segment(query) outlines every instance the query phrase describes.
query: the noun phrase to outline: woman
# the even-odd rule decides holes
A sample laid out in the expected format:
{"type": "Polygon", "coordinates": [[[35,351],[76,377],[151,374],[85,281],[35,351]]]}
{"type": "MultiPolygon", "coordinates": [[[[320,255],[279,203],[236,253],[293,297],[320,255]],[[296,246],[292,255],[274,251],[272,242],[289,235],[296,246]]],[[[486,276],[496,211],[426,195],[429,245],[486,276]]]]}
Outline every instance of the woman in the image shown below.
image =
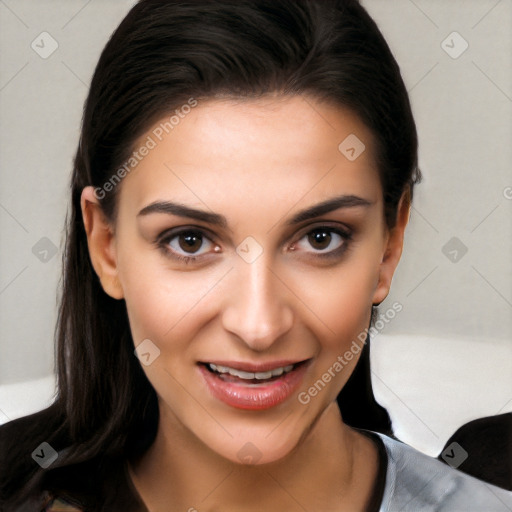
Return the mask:
{"type": "Polygon", "coordinates": [[[370,382],[368,328],[379,304],[386,298],[402,249],[414,184],[419,181],[416,128],[399,68],[374,22],[357,1],[246,1],[184,2],[143,0],[134,6],[104,49],[90,86],[72,180],[72,199],[58,328],[58,395],[52,407],[1,427],[1,494],[4,510],[200,511],[207,510],[337,510],[503,510],[511,496],[420,453],[394,439],[388,414],[374,399],[370,382]]]}

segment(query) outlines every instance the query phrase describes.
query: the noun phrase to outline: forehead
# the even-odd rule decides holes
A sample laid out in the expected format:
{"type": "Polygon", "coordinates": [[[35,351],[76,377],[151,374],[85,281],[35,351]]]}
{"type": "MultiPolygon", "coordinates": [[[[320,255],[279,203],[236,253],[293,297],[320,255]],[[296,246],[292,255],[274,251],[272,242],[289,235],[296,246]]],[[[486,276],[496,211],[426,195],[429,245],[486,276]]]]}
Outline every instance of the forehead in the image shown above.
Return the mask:
{"type": "Polygon", "coordinates": [[[373,138],[371,132],[354,113],[347,109],[302,95],[286,97],[268,97],[256,99],[210,99],[185,110],[178,117],[172,112],[154,124],[135,144],[134,152],[146,145],[148,149],[131,172],[123,179],[121,195],[132,207],[142,206],[152,200],[164,199],[168,196],[197,204],[201,201],[208,205],[207,196],[213,202],[213,195],[226,200],[233,199],[254,201],[254,206],[261,205],[261,198],[278,201],[296,199],[309,193],[328,197],[332,196],[335,188],[341,193],[361,195],[377,201],[380,194],[380,183],[373,153],[373,138]]]}

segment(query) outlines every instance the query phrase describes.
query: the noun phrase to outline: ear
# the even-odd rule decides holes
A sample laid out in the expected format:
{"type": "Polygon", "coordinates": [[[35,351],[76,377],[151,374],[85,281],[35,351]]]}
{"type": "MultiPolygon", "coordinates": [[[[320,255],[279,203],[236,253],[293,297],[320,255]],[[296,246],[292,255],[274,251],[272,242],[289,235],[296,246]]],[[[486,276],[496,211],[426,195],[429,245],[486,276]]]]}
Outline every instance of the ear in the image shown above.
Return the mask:
{"type": "Polygon", "coordinates": [[[409,219],[411,202],[409,190],[406,190],[400,199],[397,211],[397,217],[395,226],[389,231],[383,257],[380,266],[378,283],[375,290],[373,300],[373,305],[379,305],[388,295],[394,273],[400,259],[402,253],[405,229],[409,219]]]}
{"type": "Polygon", "coordinates": [[[114,299],[121,299],[125,296],[118,278],[118,274],[114,231],[104,215],[99,202],[94,193],[94,187],[89,186],[82,189],[81,200],[81,206],[82,216],[87,237],[89,252],[93,267],[100,280],[102,286],[105,292],[114,299]]]}

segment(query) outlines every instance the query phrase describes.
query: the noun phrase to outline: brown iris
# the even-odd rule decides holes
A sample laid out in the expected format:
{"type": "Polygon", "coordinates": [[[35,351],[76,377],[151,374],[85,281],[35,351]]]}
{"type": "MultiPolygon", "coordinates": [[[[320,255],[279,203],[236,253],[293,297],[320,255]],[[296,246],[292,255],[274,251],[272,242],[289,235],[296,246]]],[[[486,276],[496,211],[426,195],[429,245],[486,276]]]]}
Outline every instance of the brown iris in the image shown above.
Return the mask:
{"type": "Polygon", "coordinates": [[[189,251],[193,253],[200,249],[202,242],[202,236],[196,233],[192,232],[184,232],[179,235],[179,242],[180,248],[185,251],[189,251]],[[184,243],[181,242],[184,241],[184,243]]]}
{"type": "Polygon", "coordinates": [[[308,239],[313,247],[319,249],[324,249],[329,246],[329,244],[331,241],[332,237],[331,233],[325,230],[320,229],[312,231],[308,236],[308,239]],[[315,244],[325,244],[327,241],[327,245],[323,247],[316,247],[315,244]]]}

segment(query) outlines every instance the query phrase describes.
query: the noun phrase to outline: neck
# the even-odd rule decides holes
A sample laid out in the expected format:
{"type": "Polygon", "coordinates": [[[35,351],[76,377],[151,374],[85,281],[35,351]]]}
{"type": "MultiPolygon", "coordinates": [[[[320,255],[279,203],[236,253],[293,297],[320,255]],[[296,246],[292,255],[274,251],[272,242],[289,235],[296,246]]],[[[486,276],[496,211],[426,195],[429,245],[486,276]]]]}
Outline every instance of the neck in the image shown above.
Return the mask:
{"type": "Polygon", "coordinates": [[[175,421],[161,409],[159,427],[155,441],[148,450],[130,469],[131,478],[137,490],[151,512],[175,510],[192,512],[225,511],[251,512],[257,510],[276,511],[330,510],[343,511],[364,510],[371,497],[377,473],[378,461],[377,449],[371,440],[355,431],[343,423],[337,404],[333,402],[323,413],[313,427],[291,453],[277,461],[261,465],[248,465],[236,464],[222,457],[203,444],[189,431],[175,421]]]}

